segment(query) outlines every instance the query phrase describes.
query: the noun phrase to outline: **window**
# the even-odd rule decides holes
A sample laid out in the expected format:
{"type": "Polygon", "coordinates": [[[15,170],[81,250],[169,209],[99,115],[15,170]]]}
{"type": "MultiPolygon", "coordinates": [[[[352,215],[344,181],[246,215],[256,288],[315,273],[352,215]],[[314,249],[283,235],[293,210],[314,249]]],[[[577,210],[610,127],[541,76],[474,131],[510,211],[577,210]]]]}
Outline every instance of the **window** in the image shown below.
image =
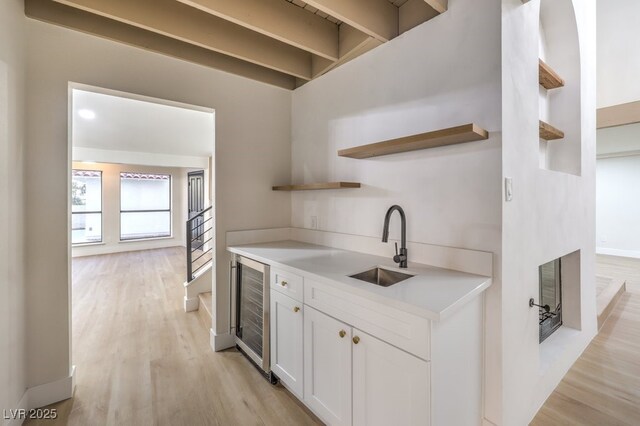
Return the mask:
{"type": "Polygon", "coordinates": [[[78,170],[73,169],[72,174],[71,194],[72,198],[72,244],[97,243],[102,241],[102,171],[78,170]]]}
{"type": "Polygon", "coordinates": [[[121,202],[120,223],[120,240],[126,240],[168,237],[171,236],[171,176],[162,174],[136,173],[124,172],[120,174],[120,198],[121,202]]]}

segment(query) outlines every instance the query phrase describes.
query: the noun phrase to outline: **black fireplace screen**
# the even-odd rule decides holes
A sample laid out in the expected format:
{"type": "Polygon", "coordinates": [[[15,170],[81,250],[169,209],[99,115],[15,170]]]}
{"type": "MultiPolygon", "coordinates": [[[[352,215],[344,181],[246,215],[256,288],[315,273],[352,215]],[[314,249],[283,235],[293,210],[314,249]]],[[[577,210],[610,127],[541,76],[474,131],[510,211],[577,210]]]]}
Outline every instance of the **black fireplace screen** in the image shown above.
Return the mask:
{"type": "Polygon", "coordinates": [[[539,266],[539,303],[542,307],[539,308],[539,342],[543,341],[562,325],[562,290],[561,267],[561,259],[557,259],[539,266]]]}

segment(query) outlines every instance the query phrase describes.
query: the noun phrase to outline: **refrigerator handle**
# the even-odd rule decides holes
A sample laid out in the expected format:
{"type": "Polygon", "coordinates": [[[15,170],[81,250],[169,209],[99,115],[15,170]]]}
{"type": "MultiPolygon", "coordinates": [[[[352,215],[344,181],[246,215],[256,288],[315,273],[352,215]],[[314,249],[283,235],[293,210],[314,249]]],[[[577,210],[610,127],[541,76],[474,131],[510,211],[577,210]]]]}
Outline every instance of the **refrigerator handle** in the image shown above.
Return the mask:
{"type": "Polygon", "coordinates": [[[231,335],[235,335],[236,321],[237,291],[237,274],[236,270],[237,268],[236,264],[233,260],[229,262],[229,328],[229,332],[231,335]]]}

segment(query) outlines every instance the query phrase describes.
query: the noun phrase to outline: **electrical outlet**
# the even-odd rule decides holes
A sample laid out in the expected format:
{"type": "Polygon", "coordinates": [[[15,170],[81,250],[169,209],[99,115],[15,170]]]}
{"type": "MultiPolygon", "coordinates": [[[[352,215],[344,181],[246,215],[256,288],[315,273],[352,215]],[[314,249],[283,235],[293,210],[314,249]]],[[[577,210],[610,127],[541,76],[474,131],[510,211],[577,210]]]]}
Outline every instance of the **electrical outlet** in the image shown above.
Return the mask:
{"type": "Polygon", "coordinates": [[[317,216],[311,216],[311,229],[317,229],[318,227],[318,220],[317,216]]]}

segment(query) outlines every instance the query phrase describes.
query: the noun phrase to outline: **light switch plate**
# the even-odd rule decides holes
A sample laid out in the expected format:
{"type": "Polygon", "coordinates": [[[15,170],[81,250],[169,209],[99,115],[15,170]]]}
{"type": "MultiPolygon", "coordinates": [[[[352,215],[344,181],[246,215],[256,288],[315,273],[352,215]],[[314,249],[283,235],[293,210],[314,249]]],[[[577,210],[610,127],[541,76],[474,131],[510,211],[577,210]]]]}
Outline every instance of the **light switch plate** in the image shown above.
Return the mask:
{"type": "Polygon", "coordinates": [[[317,229],[318,227],[318,223],[317,216],[311,216],[311,229],[317,229]]]}
{"type": "Polygon", "coordinates": [[[507,202],[512,201],[513,197],[513,193],[512,178],[510,177],[506,177],[505,180],[505,199],[507,202]]]}

